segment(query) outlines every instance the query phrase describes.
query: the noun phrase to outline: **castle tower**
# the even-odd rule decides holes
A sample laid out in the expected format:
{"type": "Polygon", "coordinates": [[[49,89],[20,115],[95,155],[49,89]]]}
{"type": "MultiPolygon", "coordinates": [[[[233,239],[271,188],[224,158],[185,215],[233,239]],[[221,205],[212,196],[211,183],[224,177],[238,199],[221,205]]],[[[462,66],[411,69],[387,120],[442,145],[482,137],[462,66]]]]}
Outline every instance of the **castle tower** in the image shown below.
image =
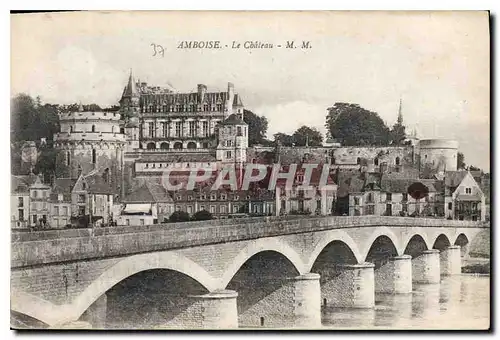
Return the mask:
{"type": "Polygon", "coordinates": [[[120,111],[123,121],[123,132],[125,133],[127,141],[127,150],[139,149],[139,133],[140,125],[139,121],[140,107],[140,95],[131,70],[127,84],[124,89],[120,101],[120,111]]]}
{"type": "Polygon", "coordinates": [[[428,175],[445,171],[457,171],[458,142],[454,140],[434,139],[419,140],[420,166],[420,172],[428,175]]]}
{"type": "Polygon", "coordinates": [[[218,130],[218,144],[216,154],[217,159],[223,163],[233,163],[239,165],[246,162],[247,157],[246,153],[248,146],[248,126],[237,114],[233,114],[221,123],[218,130]]]}
{"type": "Polygon", "coordinates": [[[125,135],[120,132],[120,114],[116,112],[98,112],[86,111],[81,104],[77,112],[71,112],[59,113],[60,131],[54,135],[54,146],[59,152],[57,160],[60,167],[65,170],[65,176],[77,179],[82,172],[86,174],[94,170],[101,174],[107,183],[118,192],[121,185],[121,177],[123,157],[123,151],[125,144],[125,135]]]}

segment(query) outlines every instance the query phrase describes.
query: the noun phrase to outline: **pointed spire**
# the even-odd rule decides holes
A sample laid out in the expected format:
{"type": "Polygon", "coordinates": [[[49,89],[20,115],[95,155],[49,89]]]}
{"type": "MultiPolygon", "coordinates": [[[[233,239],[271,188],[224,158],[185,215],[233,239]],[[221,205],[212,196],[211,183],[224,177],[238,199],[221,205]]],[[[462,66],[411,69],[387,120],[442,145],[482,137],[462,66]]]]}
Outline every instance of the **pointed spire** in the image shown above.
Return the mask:
{"type": "Polygon", "coordinates": [[[135,83],[132,72],[132,69],[130,69],[130,73],[127,85],[124,91],[123,96],[133,96],[137,94],[136,84],[135,83]]]}
{"type": "Polygon", "coordinates": [[[402,99],[400,96],[399,109],[398,114],[397,123],[401,125],[403,124],[402,105],[402,99]]]}

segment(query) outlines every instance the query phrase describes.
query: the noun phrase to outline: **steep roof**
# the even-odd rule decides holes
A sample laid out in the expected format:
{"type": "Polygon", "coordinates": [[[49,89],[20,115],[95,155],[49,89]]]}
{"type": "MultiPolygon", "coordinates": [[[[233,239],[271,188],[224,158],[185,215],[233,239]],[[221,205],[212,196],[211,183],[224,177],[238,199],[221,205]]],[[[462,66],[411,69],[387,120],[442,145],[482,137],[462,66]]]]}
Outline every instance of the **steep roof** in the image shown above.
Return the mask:
{"type": "Polygon", "coordinates": [[[463,180],[467,174],[467,171],[463,170],[461,171],[446,171],[445,174],[445,186],[450,188],[454,188],[458,187],[463,180]]]}
{"type": "Polygon", "coordinates": [[[22,177],[26,177],[24,176],[17,176],[11,175],[11,193],[29,193],[29,186],[25,179],[22,177]]]}
{"type": "Polygon", "coordinates": [[[60,194],[64,195],[63,196],[63,201],[70,202],[71,200],[71,193],[73,188],[76,183],[77,179],[67,178],[57,178],[54,182],[52,189],[52,194],[51,192],[50,199],[53,201],[58,201],[59,195],[60,194]]]}
{"type": "Polygon", "coordinates": [[[173,202],[172,198],[163,186],[150,183],[145,183],[123,199],[123,203],[156,203],[173,202]]]}
{"type": "Polygon", "coordinates": [[[138,94],[135,82],[133,78],[132,71],[131,69],[127,85],[125,87],[122,96],[125,97],[129,97],[133,96],[138,95],[138,94]]]}
{"type": "Polygon", "coordinates": [[[233,114],[231,114],[228,118],[220,123],[222,125],[247,125],[247,123],[240,119],[237,115],[233,114]]]}
{"type": "Polygon", "coordinates": [[[408,187],[417,182],[424,184],[428,188],[429,192],[437,192],[436,185],[434,185],[441,181],[426,180],[422,179],[402,179],[386,178],[381,179],[381,190],[386,192],[393,193],[408,193],[408,187]]]}
{"type": "Polygon", "coordinates": [[[243,105],[241,100],[241,96],[240,98],[239,94],[236,94],[234,95],[233,106],[240,107],[244,106],[243,105]]]}
{"type": "Polygon", "coordinates": [[[93,173],[89,175],[88,175],[83,178],[86,183],[87,183],[88,187],[86,190],[91,193],[96,194],[115,194],[114,190],[111,187],[102,177],[99,173],[93,173]]]}
{"type": "Polygon", "coordinates": [[[214,154],[208,153],[184,153],[180,152],[178,153],[151,154],[144,154],[136,161],[141,162],[164,162],[168,163],[179,162],[216,162],[217,160],[214,154]]]}

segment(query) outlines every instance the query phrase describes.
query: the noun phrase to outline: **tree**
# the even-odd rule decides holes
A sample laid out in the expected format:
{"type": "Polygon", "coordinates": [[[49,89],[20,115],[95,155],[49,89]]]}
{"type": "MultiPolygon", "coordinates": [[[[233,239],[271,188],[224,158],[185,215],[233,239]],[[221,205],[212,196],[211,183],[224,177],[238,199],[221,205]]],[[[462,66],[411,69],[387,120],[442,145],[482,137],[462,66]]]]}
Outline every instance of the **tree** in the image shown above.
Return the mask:
{"type": "Polygon", "coordinates": [[[315,128],[311,128],[307,126],[302,126],[296,130],[292,136],[294,142],[296,146],[321,146],[323,138],[320,132],[315,128]]]}
{"type": "Polygon", "coordinates": [[[275,142],[279,142],[284,146],[293,146],[294,142],[294,139],[292,135],[290,135],[283,133],[278,133],[274,134],[274,140],[275,142]]]}
{"type": "Polygon", "coordinates": [[[257,115],[251,111],[244,109],[244,120],[248,125],[248,142],[250,147],[256,144],[262,144],[266,143],[266,135],[268,127],[268,122],[266,117],[257,115]]]}
{"type": "Polygon", "coordinates": [[[465,169],[466,167],[464,156],[465,155],[461,152],[458,152],[457,157],[457,169],[465,169]]]}
{"type": "Polygon", "coordinates": [[[199,221],[205,220],[209,220],[213,219],[213,217],[211,213],[205,210],[201,210],[199,211],[198,211],[193,215],[192,220],[199,221]]]}
{"type": "Polygon", "coordinates": [[[184,211],[175,211],[169,218],[169,222],[185,222],[190,220],[190,217],[188,213],[184,211]]]}
{"type": "Polygon", "coordinates": [[[340,141],[343,145],[350,146],[383,145],[389,145],[390,133],[389,129],[377,113],[364,109],[357,104],[345,103],[335,103],[333,107],[328,108],[328,113],[326,117],[326,127],[331,137],[340,141]]]}

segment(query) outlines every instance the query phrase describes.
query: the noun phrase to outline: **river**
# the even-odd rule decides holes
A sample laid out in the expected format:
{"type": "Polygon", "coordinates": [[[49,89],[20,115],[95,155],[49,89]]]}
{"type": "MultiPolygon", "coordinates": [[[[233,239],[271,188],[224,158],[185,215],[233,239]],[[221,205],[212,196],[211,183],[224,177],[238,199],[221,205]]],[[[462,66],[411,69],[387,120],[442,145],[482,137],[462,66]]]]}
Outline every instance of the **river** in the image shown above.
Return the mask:
{"type": "Polygon", "coordinates": [[[324,328],[345,329],[357,329],[361,328],[380,329],[488,329],[490,321],[490,277],[486,275],[467,274],[456,276],[442,277],[441,284],[429,284],[425,285],[413,284],[413,293],[400,295],[376,294],[376,307],[372,310],[366,310],[323,308],[322,313],[322,323],[324,328]]]}

